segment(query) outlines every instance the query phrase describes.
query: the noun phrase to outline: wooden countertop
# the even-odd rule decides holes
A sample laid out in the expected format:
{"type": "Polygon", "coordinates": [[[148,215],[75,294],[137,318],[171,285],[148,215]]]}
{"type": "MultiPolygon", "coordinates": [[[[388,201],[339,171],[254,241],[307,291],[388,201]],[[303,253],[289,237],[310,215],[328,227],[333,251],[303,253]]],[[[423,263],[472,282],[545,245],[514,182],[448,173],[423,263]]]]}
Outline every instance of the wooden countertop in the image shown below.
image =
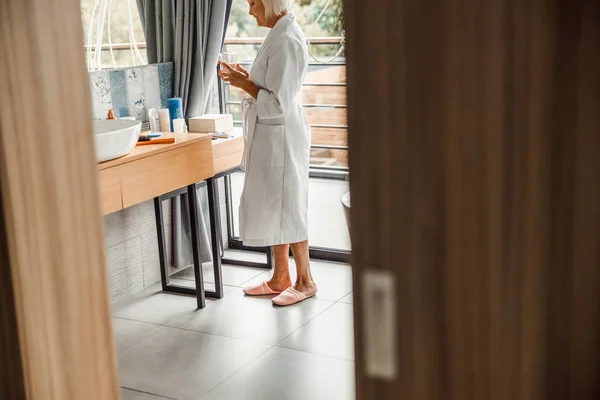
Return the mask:
{"type": "Polygon", "coordinates": [[[242,136],[234,131],[235,137],[212,140],[212,134],[185,133],[181,134],[163,133],[163,138],[175,137],[176,142],[172,144],[161,144],[137,146],[126,156],[98,164],[98,170],[103,211],[106,214],[120,210],[194,183],[199,182],[240,165],[244,148],[244,141],[242,136]]]}
{"type": "Polygon", "coordinates": [[[213,156],[213,165],[215,174],[226,171],[227,170],[239,166],[242,159],[244,148],[244,139],[240,132],[234,131],[234,138],[221,138],[212,140],[213,156]]]}
{"type": "Polygon", "coordinates": [[[136,147],[127,155],[117,159],[98,164],[98,169],[102,206],[104,214],[111,213],[154,198],[161,195],[201,181],[214,176],[212,136],[208,134],[178,134],[164,133],[163,138],[174,137],[176,142],[172,144],[163,144],[147,145],[136,147]]]}
{"type": "Polygon", "coordinates": [[[172,144],[162,144],[137,146],[128,154],[122,157],[104,162],[98,164],[98,170],[102,170],[119,165],[172,150],[180,147],[189,145],[193,143],[212,139],[211,134],[182,133],[178,134],[170,133],[163,133],[162,138],[166,138],[175,137],[176,142],[172,144]]]}

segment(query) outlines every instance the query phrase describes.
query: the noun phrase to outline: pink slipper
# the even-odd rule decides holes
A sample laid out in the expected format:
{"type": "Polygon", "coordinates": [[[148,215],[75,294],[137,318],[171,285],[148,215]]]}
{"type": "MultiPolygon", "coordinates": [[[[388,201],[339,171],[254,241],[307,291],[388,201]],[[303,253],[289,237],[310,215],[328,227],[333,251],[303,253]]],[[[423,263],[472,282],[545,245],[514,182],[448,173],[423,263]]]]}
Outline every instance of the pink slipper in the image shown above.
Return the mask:
{"type": "Polygon", "coordinates": [[[258,285],[247,287],[243,289],[243,291],[246,295],[253,296],[273,295],[282,293],[279,291],[275,291],[271,289],[268,285],[266,281],[258,285]]]}
{"type": "Polygon", "coordinates": [[[287,306],[298,303],[306,299],[315,295],[315,294],[308,296],[298,291],[291,287],[290,287],[274,298],[273,297],[272,301],[275,305],[282,306],[287,306]]]}

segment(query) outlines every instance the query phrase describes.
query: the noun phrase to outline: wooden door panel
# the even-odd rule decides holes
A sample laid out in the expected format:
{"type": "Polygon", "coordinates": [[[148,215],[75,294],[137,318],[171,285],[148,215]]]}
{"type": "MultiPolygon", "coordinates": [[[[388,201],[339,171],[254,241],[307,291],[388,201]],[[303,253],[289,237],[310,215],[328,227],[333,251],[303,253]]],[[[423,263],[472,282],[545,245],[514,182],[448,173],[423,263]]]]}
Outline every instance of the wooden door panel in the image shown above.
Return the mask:
{"type": "Polygon", "coordinates": [[[8,0],[0,3],[0,84],[3,94],[0,106],[0,194],[1,198],[0,239],[1,289],[0,302],[0,357],[4,363],[0,370],[0,399],[120,399],[107,277],[98,178],[93,137],[82,132],[93,132],[88,76],[84,59],[80,4],[78,0],[8,0]]]}
{"type": "Polygon", "coordinates": [[[349,39],[347,51],[348,109],[352,211],[351,233],[355,296],[357,399],[515,399],[595,399],[600,395],[600,338],[600,279],[600,157],[596,156],[600,145],[600,53],[600,3],[581,0],[562,2],[556,0],[512,1],[383,1],[376,7],[364,7],[364,1],[346,0],[344,14],[349,39]],[[372,270],[390,271],[395,277],[398,376],[388,381],[365,372],[365,317],[361,302],[364,297],[363,275],[372,270]]]}

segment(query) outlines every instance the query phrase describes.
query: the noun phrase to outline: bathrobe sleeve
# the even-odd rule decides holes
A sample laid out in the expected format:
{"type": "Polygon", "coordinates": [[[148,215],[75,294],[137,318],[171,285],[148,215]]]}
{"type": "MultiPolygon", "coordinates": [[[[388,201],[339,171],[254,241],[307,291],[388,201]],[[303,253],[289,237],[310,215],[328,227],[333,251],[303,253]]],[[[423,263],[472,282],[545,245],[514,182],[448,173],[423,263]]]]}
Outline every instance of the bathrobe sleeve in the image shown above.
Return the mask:
{"type": "Polygon", "coordinates": [[[300,89],[302,77],[301,53],[302,47],[293,41],[285,39],[271,46],[271,54],[268,54],[267,62],[266,81],[266,87],[259,91],[256,103],[257,107],[258,118],[267,120],[286,117],[291,107],[295,102],[295,98],[300,89]]]}

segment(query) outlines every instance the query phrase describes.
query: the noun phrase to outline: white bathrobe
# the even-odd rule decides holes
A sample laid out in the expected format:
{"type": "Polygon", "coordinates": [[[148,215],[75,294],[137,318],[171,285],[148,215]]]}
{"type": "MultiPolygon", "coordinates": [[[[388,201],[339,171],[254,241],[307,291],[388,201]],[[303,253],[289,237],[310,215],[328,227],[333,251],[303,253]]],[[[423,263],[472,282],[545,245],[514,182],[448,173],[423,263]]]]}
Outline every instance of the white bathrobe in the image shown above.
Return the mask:
{"type": "Polygon", "coordinates": [[[261,89],[256,100],[245,99],[243,106],[244,131],[246,142],[244,158],[242,165],[245,170],[245,181],[239,208],[240,236],[246,246],[265,246],[300,242],[308,239],[308,196],[310,129],[306,115],[297,98],[308,66],[308,55],[304,34],[291,13],[280,19],[270,31],[251,68],[250,78],[261,89]]]}

